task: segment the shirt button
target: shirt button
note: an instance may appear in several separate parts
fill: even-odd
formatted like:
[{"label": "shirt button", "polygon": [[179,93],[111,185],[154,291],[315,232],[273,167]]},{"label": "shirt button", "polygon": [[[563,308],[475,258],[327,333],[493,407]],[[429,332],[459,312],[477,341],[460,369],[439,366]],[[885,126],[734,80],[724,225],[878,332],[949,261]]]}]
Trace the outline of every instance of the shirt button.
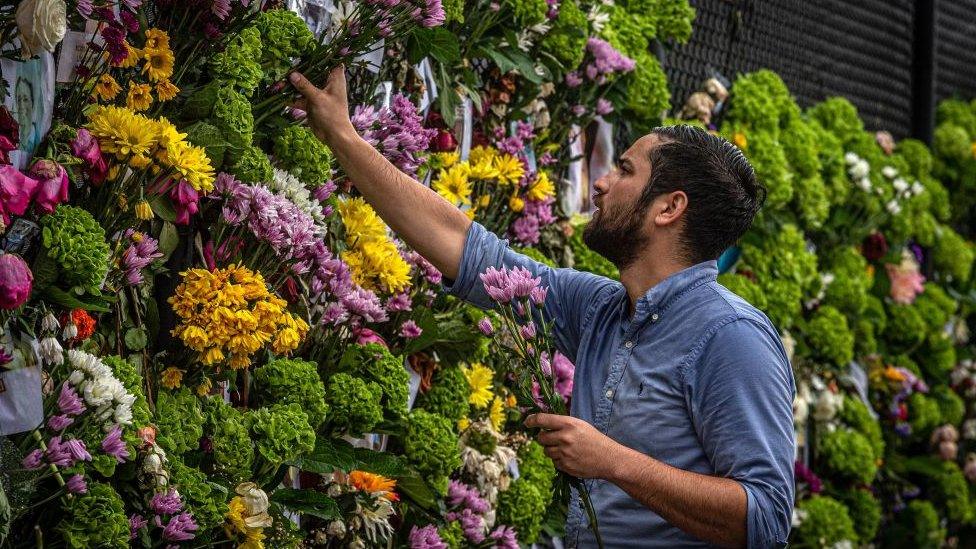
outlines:
[{"label": "shirt button", "polygon": [[608,399],[612,398],[613,394],[613,390],[612,389],[608,389],[605,394]]},{"label": "shirt button", "polygon": [[633,347],[633,342],[628,340],[628,341],[625,342],[625,347],[629,349]]},{"label": "shirt button", "polygon": [[655,314],[652,314],[651,317],[652,322],[656,322],[659,318],[659,316],[656,312]]}]

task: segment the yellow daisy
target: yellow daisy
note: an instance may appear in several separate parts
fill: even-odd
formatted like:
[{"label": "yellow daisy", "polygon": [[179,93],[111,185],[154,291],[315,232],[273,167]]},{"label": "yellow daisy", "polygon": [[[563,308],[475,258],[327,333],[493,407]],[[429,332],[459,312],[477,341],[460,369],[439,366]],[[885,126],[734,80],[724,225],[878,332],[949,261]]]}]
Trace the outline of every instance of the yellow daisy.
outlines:
[{"label": "yellow daisy", "polygon": [[165,163],[173,168],[196,190],[208,192],[213,189],[215,174],[210,160],[203,148],[190,145],[183,141],[179,141],[167,147],[165,153]]},{"label": "yellow daisy", "polygon": [[134,47],[127,42],[125,43],[127,50],[127,56],[121,62],[112,65],[122,68],[134,68],[142,57],[142,51]]},{"label": "yellow daisy", "polygon": [[375,212],[372,207],[367,204],[364,199],[356,197],[344,200],[339,202],[338,207],[345,229],[345,241],[352,246],[361,241],[383,240],[387,238],[386,226]]},{"label": "yellow daisy", "polygon": [[175,389],[180,388],[184,371],[174,367],[168,367],[161,373],[161,384],[168,389]]},{"label": "yellow daisy", "polygon": [[169,36],[165,31],[155,28],[151,28],[146,31],[146,40],[144,46],[145,49],[169,49]]},{"label": "yellow daisy", "polygon": [[494,375],[494,371],[480,363],[473,363],[470,367],[462,369],[466,379],[467,379],[470,390],[469,403],[480,409],[486,407],[491,401],[493,397],[492,387]]},{"label": "yellow daisy", "polygon": [[530,200],[541,201],[551,197],[555,196],[555,189],[554,185],[546,172],[540,171],[537,175],[535,182],[530,186],[525,196]]},{"label": "yellow daisy", "polygon": [[471,164],[475,164],[485,162],[485,161],[490,162],[499,154],[495,149],[478,145],[471,150],[469,154],[468,160]]},{"label": "yellow daisy", "polygon": [[164,79],[156,85],[156,90],[159,101],[168,101],[174,98],[179,93],[180,89],[169,81],[168,79]]},{"label": "yellow daisy", "polygon": [[478,162],[471,162],[470,165],[469,175],[470,179],[491,181],[500,179],[500,174],[492,161],[485,159]]},{"label": "yellow daisy", "polygon": [[460,155],[458,151],[448,152],[435,153],[435,159],[439,162],[440,167],[445,168],[449,168],[459,162]]},{"label": "yellow daisy", "polygon": [[498,174],[498,178],[501,183],[508,184],[514,184],[519,182],[525,173],[525,169],[521,160],[514,156],[507,154],[502,154],[495,158],[494,165]]},{"label": "yellow daisy", "polygon": [[504,403],[500,397],[496,396],[492,401],[489,413],[489,419],[493,427],[496,432],[501,432],[505,421],[505,416]]},{"label": "yellow daisy", "polygon": [[450,202],[456,205],[471,205],[471,189],[466,171],[460,164],[441,171],[437,180],[433,185],[433,189],[440,195]]},{"label": "yellow daisy", "polygon": [[148,84],[131,84],[126,99],[127,107],[137,112],[147,110],[151,105],[153,100],[151,92],[151,86]]},{"label": "yellow daisy", "polygon": [[100,76],[95,86],[94,91],[101,100],[106,101],[111,101],[115,99],[122,89],[114,77],[107,73]]},{"label": "yellow daisy", "polygon": [[95,109],[90,116],[87,128],[99,141],[102,151],[109,154],[114,154],[121,160],[125,160],[130,156],[147,156],[156,144],[156,134],[153,127],[147,118],[136,114],[126,108],[107,106]]},{"label": "yellow daisy", "polygon": [[388,240],[363,241],[351,250],[342,253],[342,258],[349,266],[353,280],[362,287],[371,290],[392,293],[401,291],[409,285],[410,279],[410,267],[402,257],[394,244]]},{"label": "yellow daisy", "polygon": [[152,49],[147,48],[143,51],[143,55],[146,61],[143,71],[153,82],[157,82],[169,79],[173,72],[175,60],[173,53],[169,48]]}]

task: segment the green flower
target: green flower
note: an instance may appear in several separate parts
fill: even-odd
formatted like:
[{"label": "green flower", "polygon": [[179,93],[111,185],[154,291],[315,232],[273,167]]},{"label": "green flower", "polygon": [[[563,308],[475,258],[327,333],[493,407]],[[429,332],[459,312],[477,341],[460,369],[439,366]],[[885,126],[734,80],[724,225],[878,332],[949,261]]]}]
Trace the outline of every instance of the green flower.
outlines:
[{"label": "green flower", "polygon": [[956,99],[948,99],[941,102],[937,107],[936,118],[938,124],[953,124],[965,130],[969,136],[976,136],[976,116],[970,103]]},{"label": "green flower", "polygon": [[293,11],[285,9],[271,9],[259,13],[252,24],[260,34],[260,39],[262,43],[260,61],[261,65],[267,74],[267,79],[271,81],[277,81],[282,79],[292,67],[294,58],[298,58],[310,53],[315,46],[316,39],[306,23]]},{"label": "green flower", "polygon": [[658,0],[656,4],[657,36],[662,39],[673,39],[680,43],[685,43],[690,39],[692,31],[692,23],[696,14],[695,10],[687,0]]},{"label": "green flower", "polygon": [[470,387],[460,367],[455,365],[442,368],[434,374],[430,389],[420,397],[419,406],[430,412],[438,414],[455,422],[468,415],[469,406]]},{"label": "green flower", "polygon": [[795,528],[795,546],[800,548],[819,549],[832,546],[843,541],[855,541],[858,537],[846,506],[834,499],[826,496],[816,496],[800,502],[796,506],[803,518],[799,527]]},{"label": "green flower", "polygon": [[957,355],[955,346],[948,334],[940,331],[929,334],[921,350],[916,354],[917,360],[921,369],[929,379],[942,380],[947,379],[957,362]]},{"label": "green flower", "polygon": [[407,416],[406,431],[403,439],[404,453],[407,460],[413,466],[426,478],[436,484],[441,484],[445,492],[447,476],[461,465],[459,442],[454,430],[452,421],[442,416],[419,409],[415,409]]},{"label": "green flower", "polygon": [[313,188],[321,185],[332,177],[331,163],[332,159],[331,151],[322,142],[317,139],[309,128],[301,126],[290,125],[283,128],[274,138],[274,154],[277,162],[286,170],[308,186]]},{"label": "green flower", "polygon": [[908,400],[908,417],[913,438],[920,440],[927,440],[932,430],[939,426],[942,416],[939,404],[936,400],[921,393],[913,393]]},{"label": "green flower", "polygon": [[939,463],[941,472],[930,479],[931,483],[929,486],[934,489],[936,501],[942,504],[950,521],[963,524],[970,524],[974,517],[974,509],[970,502],[969,487],[968,482],[959,466],[955,462],[945,461]]},{"label": "green flower", "polygon": [[236,36],[229,40],[224,50],[213,56],[210,65],[210,75],[214,80],[234,86],[250,96],[261,81],[264,75],[260,63],[262,56],[262,46],[260,32],[255,27],[246,27]]},{"label": "green flower", "polygon": [[718,282],[731,291],[739,296],[758,309],[763,310],[767,310],[767,305],[766,296],[760,286],[745,276],[732,273],[725,273],[718,276]]},{"label": "green flower", "polygon": [[871,415],[867,407],[860,399],[846,396],[844,400],[843,406],[839,412],[840,419],[855,431],[862,434],[870,444],[875,459],[884,458],[885,443],[879,421]]},{"label": "green flower", "polygon": [[826,288],[824,303],[831,305],[842,311],[850,318],[856,318],[862,313],[867,305],[867,295],[874,282],[867,269],[867,262],[862,254],[855,248],[851,246],[845,246],[831,251],[825,262],[825,270],[832,273],[836,279]]},{"label": "green flower", "polygon": [[819,438],[818,454],[822,459],[824,468],[839,479],[866,484],[870,484],[878,472],[875,454],[870,441],[862,434],[853,430],[841,428],[824,434]]},{"label": "green flower", "polygon": [[780,330],[789,329],[800,314],[802,301],[805,295],[815,295],[821,285],[817,267],[817,256],[809,250],[803,234],[794,224],[783,224],[775,234],[765,235],[753,234],[742,243],[742,268],[751,270],[764,293],[767,301],[766,313]]},{"label": "green flower", "polygon": [[82,288],[90,292],[97,292],[108,272],[110,249],[105,240],[105,231],[87,210],[61,203],[54,212],[41,218],[43,244],[49,257],[55,259],[60,269],[60,276],[69,286]]},{"label": "green flower", "polygon": [[206,400],[205,406],[215,472],[233,484],[248,480],[251,475],[254,458],[254,451],[247,422],[244,414],[218,397],[211,397]]},{"label": "green flower", "polygon": [[529,441],[517,453],[519,467],[520,479],[535,485],[539,490],[541,494],[546,495],[551,493],[556,475],[556,470],[551,459],[545,455],[543,446],[534,441]]},{"label": "green flower", "polygon": [[544,22],[549,8],[545,0],[505,0],[505,5],[511,9],[516,21],[520,26],[529,27]]},{"label": "green flower", "polygon": [[832,97],[810,108],[807,113],[811,118],[819,123],[823,128],[832,133],[840,140],[842,146],[847,148],[851,142],[861,138],[864,134],[864,126],[855,106],[846,99],[841,97]]},{"label": "green flower", "polygon": [[873,496],[869,490],[856,488],[844,491],[839,495],[839,499],[849,508],[849,515],[853,521],[854,528],[861,543],[867,544],[873,541],[877,534],[882,515],[881,503]]},{"label": "green flower", "polygon": [[549,32],[545,36],[541,43],[541,48],[560,62],[565,70],[571,70],[579,66],[584,56],[587,38],[588,22],[585,14],[574,1],[565,1],[560,3],[558,16]]},{"label": "green flower", "polygon": [[233,166],[229,168],[229,172],[242,181],[248,183],[258,183],[271,181],[273,177],[273,169],[268,158],[260,148],[251,145],[245,147],[240,157]]},{"label": "green flower", "polygon": [[57,527],[68,548],[86,549],[96,547],[115,548],[129,548],[129,522],[125,512],[123,500],[111,485],[88,480],[88,493],[74,495],[71,499],[65,499],[64,515]]},{"label": "green flower", "polygon": [[657,58],[646,51],[641,51],[633,58],[636,64],[634,71],[627,78],[627,111],[636,118],[632,120],[636,130],[643,132],[649,131],[659,124],[664,114],[670,107],[670,92],[667,85],[667,78]]},{"label": "green flower", "polygon": [[765,69],[741,76],[736,80],[731,90],[729,110],[724,123],[731,127],[740,127],[746,129],[749,143],[748,149],[754,149],[753,143],[754,133],[766,133],[773,140],[779,136],[779,132],[791,118],[799,116],[799,109],[782,79],[774,72]]},{"label": "green flower", "polygon": [[247,98],[232,87],[226,85],[218,88],[214,105],[211,115],[211,123],[219,129],[224,138],[235,151],[242,151],[253,143],[254,121],[250,103]]},{"label": "green flower", "polygon": [[[957,426],[961,424],[965,416],[966,408],[965,401],[950,388],[944,385],[941,385],[930,389],[929,396],[937,402],[940,411],[941,417],[940,423]],[[947,377],[942,379],[949,379]]]},{"label": "green flower", "polygon": [[448,24],[452,22],[464,23],[465,19],[464,14],[464,0],[445,0],[441,2],[445,13],[445,24]]},{"label": "green flower", "polygon": [[184,464],[180,458],[175,456],[168,456],[171,485],[178,490],[185,503],[185,510],[191,514],[199,527],[199,532],[206,532],[222,524],[228,511],[226,503],[227,493],[217,489],[209,481],[207,475],[198,469]]},{"label": "green flower", "polygon": [[947,281],[962,284],[969,280],[976,253],[974,246],[950,227],[942,225],[936,229],[937,237],[932,252],[934,267]]},{"label": "green flower", "polygon": [[927,177],[931,174],[933,167],[933,159],[928,147],[922,142],[915,139],[908,138],[902,140],[897,143],[896,154],[900,156],[907,164],[909,168],[908,173],[916,178],[921,179]]},{"label": "green flower", "polygon": [[278,358],[259,368],[254,371],[254,382],[259,395],[268,403],[298,404],[307,417],[309,425],[315,430],[325,420],[328,410],[325,400],[325,388],[319,376],[316,363],[295,359]]},{"label": "green flower", "polygon": [[794,196],[793,179],[784,149],[781,145],[773,132],[761,131],[751,131],[746,133],[748,142],[745,152],[754,169],[758,181],[767,187],[766,209],[777,210],[784,207],[790,203]]},{"label": "green flower", "polygon": [[542,493],[538,486],[521,478],[519,478],[510,484],[509,488],[498,495],[497,511],[497,522],[513,527],[518,533],[519,542],[526,544],[531,544],[537,541],[540,533],[542,522],[551,497],[549,493]]},{"label": "green flower", "polygon": [[449,549],[460,549],[467,546],[466,543],[466,539],[460,521],[453,521],[438,530],[438,535],[442,541],[446,544]]},{"label": "green flower", "polygon": [[847,167],[844,159],[845,151],[838,137],[826,129],[816,120],[808,118],[806,122],[808,127],[814,134],[818,148],[817,152],[821,168],[822,179],[827,191],[827,197],[832,205],[845,204],[852,188],[847,175]]},{"label": "green flower", "polygon": [[930,501],[916,499],[909,502],[906,509],[896,516],[886,537],[886,546],[902,549],[940,549],[944,544],[947,533],[945,529],[941,527],[941,520],[937,511]]},{"label": "green flower", "polygon": [[383,419],[383,411],[380,403],[383,393],[381,386],[374,382],[355,377],[347,373],[339,373],[330,377],[327,385],[326,400],[330,410],[328,425],[335,431],[346,433],[352,436],[358,436],[371,430]]},{"label": "green flower", "polygon": [[888,321],[884,334],[889,343],[897,349],[910,350],[919,344],[925,339],[927,332],[927,324],[920,314],[918,309],[911,305],[902,305],[890,303],[887,307],[887,315]]},{"label": "green flower", "polygon": [[381,402],[386,416],[392,419],[400,418],[407,413],[407,405],[409,397],[409,374],[404,366],[404,361],[403,357],[392,355],[385,346],[376,344],[353,345],[348,348],[341,361],[341,368],[376,383],[382,389],[382,397]]},{"label": "green flower", "polygon": [[158,428],[157,442],[168,454],[181,455],[191,450],[196,450],[203,435],[203,425],[206,419],[202,412],[200,400],[185,386],[175,391],[160,390],[156,404],[156,424]]},{"label": "green flower", "polygon": [[308,417],[299,404],[276,404],[247,412],[247,420],[258,454],[275,467],[287,462],[294,461],[313,450],[315,443],[315,432],[308,422]]}]

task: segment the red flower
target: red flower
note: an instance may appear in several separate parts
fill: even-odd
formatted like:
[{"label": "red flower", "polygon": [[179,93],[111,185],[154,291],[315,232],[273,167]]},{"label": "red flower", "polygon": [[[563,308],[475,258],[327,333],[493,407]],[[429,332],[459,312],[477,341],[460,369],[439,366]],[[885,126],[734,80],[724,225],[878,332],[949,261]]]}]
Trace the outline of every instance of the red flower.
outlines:
[{"label": "red flower", "polygon": [[866,237],[862,245],[862,253],[868,261],[877,261],[887,255],[889,248],[886,239],[882,233],[875,232]]},{"label": "red flower", "polygon": [[77,308],[70,311],[70,315],[66,314],[62,316],[61,321],[62,325],[66,325],[69,321],[75,325],[77,329],[77,335],[69,341],[77,343],[83,341],[93,335],[96,325],[95,319],[86,311],[82,309]]}]

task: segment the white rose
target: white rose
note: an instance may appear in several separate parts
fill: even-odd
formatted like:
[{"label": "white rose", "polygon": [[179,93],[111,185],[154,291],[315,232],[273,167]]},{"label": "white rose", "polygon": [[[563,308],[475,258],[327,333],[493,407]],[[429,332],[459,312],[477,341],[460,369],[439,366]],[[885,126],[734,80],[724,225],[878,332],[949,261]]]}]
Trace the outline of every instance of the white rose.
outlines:
[{"label": "white rose", "polygon": [[64,0],[24,0],[18,7],[16,14],[16,22],[19,30],[23,56],[29,58],[44,51],[53,52],[58,43],[63,39],[67,29],[67,8]]}]

